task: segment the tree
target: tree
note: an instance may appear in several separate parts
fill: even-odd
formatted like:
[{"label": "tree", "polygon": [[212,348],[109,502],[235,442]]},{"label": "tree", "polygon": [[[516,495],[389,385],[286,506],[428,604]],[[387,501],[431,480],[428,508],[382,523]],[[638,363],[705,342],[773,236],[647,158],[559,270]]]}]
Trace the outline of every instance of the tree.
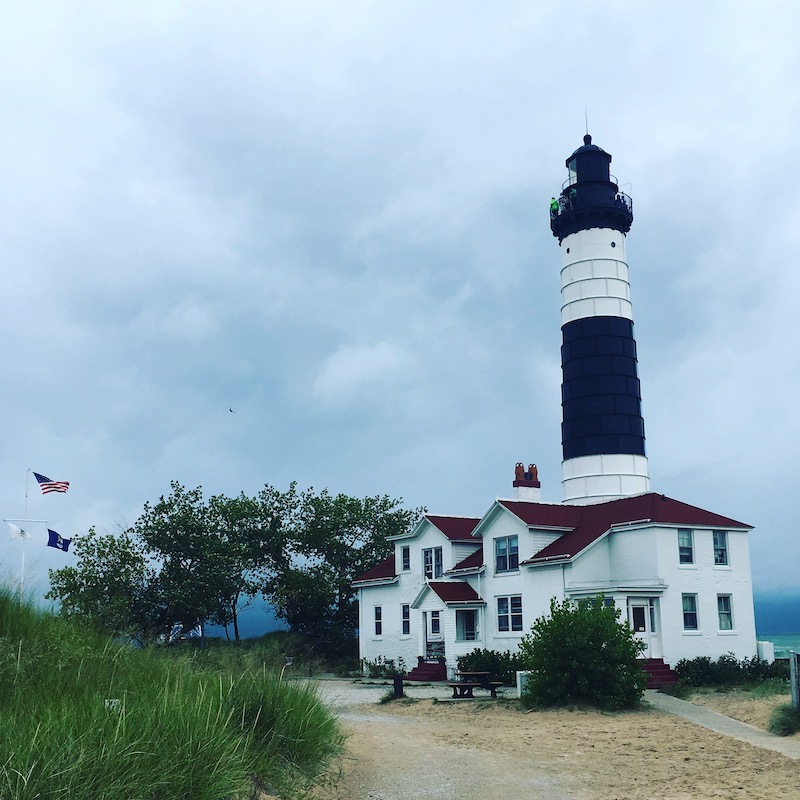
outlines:
[{"label": "tree", "polygon": [[281,568],[265,588],[265,594],[276,609],[277,615],[287,621],[292,629],[315,636],[323,647],[329,649],[354,647],[358,618],[356,595],[351,583],[357,576],[393,552],[393,544],[388,538],[407,532],[422,510],[401,509],[401,500],[378,496],[360,499],[340,494],[332,497],[325,489],[319,495],[310,490],[300,497],[299,511],[288,532],[287,555]]},{"label": "tree", "polygon": [[234,639],[239,640],[238,616],[241,610],[251,603],[267,582],[286,566],[287,522],[293,517],[297,504],[296,484],[292,484],[286,493],[266,485],[255,499],[242,494],[237,497],[214,496],[209,502],[208,509],[210,530],[220,538],[222,545],[219,569],[230,575],[229,592],[224,598],[219,610],[211,619],[222,626],[234,625]]},{"label": "tree", "polygon": [[605,606],[602,595],[573,605],[568,599],[558,603],[555,599],[551,600],[549,616],[542,616],[535,621],[529,634],[522,638],[519,647],[523,668],[530,671],[522,700],[528,706],[566,705],[573,702],[585,702],[602,709],[617,709],[633,707],[639,702],[646,687],[647,677],[637,660],[644,648],[628,625],[619,622],[620,610],[610,606]]},{"label": "tree", "polygon": [[141,542],[128,530],[117,534],[99,534],[91,527],[87,534],[73,536],[73,551],[79,560],[78,565],[49,571],[50,588],[45,597],[60,602],[61,613],[68,617],[79,618],[116,636],[127,636],[145,640],[155,635],[163,624],[158,615],[159,604],[155,589],[156,573]]},{"label": "tree", "polygon": [[132,528],[118,536],[99,537],[92,529],[86,537],[75,537],[79,565],[51,572],[51,589],[48,596],[61,602],[64,614],[86,616],[114,633],[131,632],[147,639],[156,632],[169,633],[176,622],[188,631],[207,622],[233,626],[235,639],[239,639],[238,614],[261,591],[292,629],[315,636],[325,650],[354,645],[358,617],[352,580],[394,550],[389,538],[407,531],[420,512],[400,509],[400,501],[381,496],[360,499],[310,490],[300,495],[293,483],[285,493],[267,485],[255,497],[218,495],[205,502],[201,486],[190,490],[173,480],[170,494],[147,504]]},{"label": "tree", "polygon": [[159,499],[154,505],[147,503],[134,528],[143,543],[159,564],[158,581],[166,610],[173,624],[179,623],[185,631],[200,627],[202,641],[206,621],[226,621],[231,614],[231,602],[248,589],[248,583],[242,572],[243,549],[237,539],[236,514],[239,505],[246,506],[244,502],[217,500],[209,503],[204,503],[201,486],[189,491],[176,481],[172,481],[170,495]]}]

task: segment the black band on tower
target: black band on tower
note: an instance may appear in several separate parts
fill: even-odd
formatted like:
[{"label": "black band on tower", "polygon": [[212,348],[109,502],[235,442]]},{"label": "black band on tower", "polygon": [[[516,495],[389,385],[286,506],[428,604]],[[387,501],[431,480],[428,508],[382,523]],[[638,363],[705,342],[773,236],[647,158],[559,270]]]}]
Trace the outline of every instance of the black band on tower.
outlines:
[{"label": "black band on tower", "polygon": [[587,317],[565,324],[562,328],[563,341],[562,350],[562,404],[563,410],[562,439],[564,460],[583,456],[609,454],[624,454],[645,455],[643,418],[641,412],[641,398],[632,320],[620,317]]}]

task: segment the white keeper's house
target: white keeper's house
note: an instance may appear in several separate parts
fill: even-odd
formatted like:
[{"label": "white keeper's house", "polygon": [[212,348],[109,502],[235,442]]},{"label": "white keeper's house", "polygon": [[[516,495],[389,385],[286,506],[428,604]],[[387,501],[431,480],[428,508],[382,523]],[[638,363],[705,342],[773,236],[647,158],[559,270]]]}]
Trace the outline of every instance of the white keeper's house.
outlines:
[{"label": "white keeper's house", "polygon": [[649,668],[656,672],[680,659],[733,653],[739,659],[757,654],[748,540],[750,525],[676,500],[650,490],[625,243],[633,220],[632,203],[610,172],[611,155],[592,143],[589,135],[567,160],[568,178],[550,206],[550,225],[561,251],[562,301],[562,504],[542,503],[536,465],[516,465],[511,499],[497,499],[481,518],[425,515],[409,534],[393,538],[394,554],[358,577],[360,658],[370,661],[385,659],[414,666],[410,678],[442,679],[453,674],[457,658],[478,648],[513,651],[536,618],[549,612],[551,598],[578,601],[601,594],[616,605],[644,645]]}]

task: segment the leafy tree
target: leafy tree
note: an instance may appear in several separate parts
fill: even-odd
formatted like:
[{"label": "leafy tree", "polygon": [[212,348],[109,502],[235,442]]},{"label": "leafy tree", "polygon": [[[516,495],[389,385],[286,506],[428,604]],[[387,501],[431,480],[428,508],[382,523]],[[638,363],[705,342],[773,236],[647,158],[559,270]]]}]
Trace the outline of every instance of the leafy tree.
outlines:
[{"label": "leafy tree", "polygon": [[381,496],[360,499],[310,490],[300,495],[293,483],[285,493],[267,485],[255,497],[218,495],[205,502],[201,486],[190,490],[173,480],[170,494],[148,504],[132,528],[117,536],[98,536],[92,529],[86,537],[76,537],[75,551],[81,561],[77,566],[51,571],[51,598],[61,601],[64,614],[85,616],[113,633],[134,633],[145,638],[169,632],[174,622],[189,630],[208,621],[233,627],[235,639],[239,639],[238,618],[239,612],[261,592],[295,631],[312,635],[326,650],[354,645],[357,620],[356,593],[351,586],[353,579],[393,551],[389,537],[406,532],[420,512],[400,509],[400,501]]},{"label": "leafy tree", "polygon": [[619,709],[633,707],[639,702],[646,687],[647,677],[637,660],[644,648],[628,625],[619,622],[620,610],[604,604],[602,595],[575,605],[568,600],[558,603],[555,599],[551,600],[549,616],[545,615],[535,621],[529,634],[523,637],[519,646],[521,661],[530,673],[522,700],[528,706],[562,706],[574,702],[584,702],[602,709]]},{"label": "leafy tree", "polygon": [[141,542],[127,530],[117,535],[109,534],[100,535],[93,527],[86,534],[73,537],[73,550],[80,564],[49,571],[50,588],[45,597],[58,601],[63,614],[69,617],[80,618],[112,634],[144,639],[154,636],[163,625],[158,613],[159,604],[155,588],[156,573]]},{"label": "leafy tree", "polygon": [[341,494],[332,497],[325,489],[319,495],[310,490],[302,495],[297,518],[293,520],[287,543],[287,556],[281,569],[265,587],[265,593],[280,616],[295,630],[316,636],[325,649],[354,646],[358,619],[356,595],[351,582],[374,564],[392,553],[394,545],[387,538],[406,532],[422,511],[401,509],[401,500],[380,496],[359,499]]},{"label": "leafy tree", "polygon": [[222,545],[218,568],[232,577],[227,592],[211,621],[224,626],[233,625],[235,640],[239,639],[238,618],[239,612],[252,602],[266,583],[287,566],[287,524],[295,513],[298,501],[296,488],[293,483],[286,493],[266,485],[256,498],[250,498],[242,494],[234,498],[219,496],[212,497],[208,506],[210,535],[218,536]]},{"label": "leafy tree", "polygon": [[203,635],[206,620],[223,624],[236,620],[238,602],[241,595],[253,597],[260,587],[253,577],[255,560],[259,551],[258,543],[253,541],[259,528],[259,505],[243,495],[232,499],[219,496],[204,503],[201,486],[189,491],[176,481],[172,481],[172,492],[153,505],[146,503],[142,514],[133,527],[143,543],[159,562],[158,582],[168,614],[186,630],[200,626]]}]

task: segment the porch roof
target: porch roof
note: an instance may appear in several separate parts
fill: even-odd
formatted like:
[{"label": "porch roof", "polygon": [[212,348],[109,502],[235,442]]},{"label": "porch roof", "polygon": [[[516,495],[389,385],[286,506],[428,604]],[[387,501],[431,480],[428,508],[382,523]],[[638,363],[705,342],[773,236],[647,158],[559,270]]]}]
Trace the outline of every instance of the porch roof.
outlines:
[{"label": "porch roof", "polygon": [[473,603],[480,604],[484,604],[483,600],[472,587],[465,581],[430,581],[428,587],[434,591],[441,600],[448,604]]}]

